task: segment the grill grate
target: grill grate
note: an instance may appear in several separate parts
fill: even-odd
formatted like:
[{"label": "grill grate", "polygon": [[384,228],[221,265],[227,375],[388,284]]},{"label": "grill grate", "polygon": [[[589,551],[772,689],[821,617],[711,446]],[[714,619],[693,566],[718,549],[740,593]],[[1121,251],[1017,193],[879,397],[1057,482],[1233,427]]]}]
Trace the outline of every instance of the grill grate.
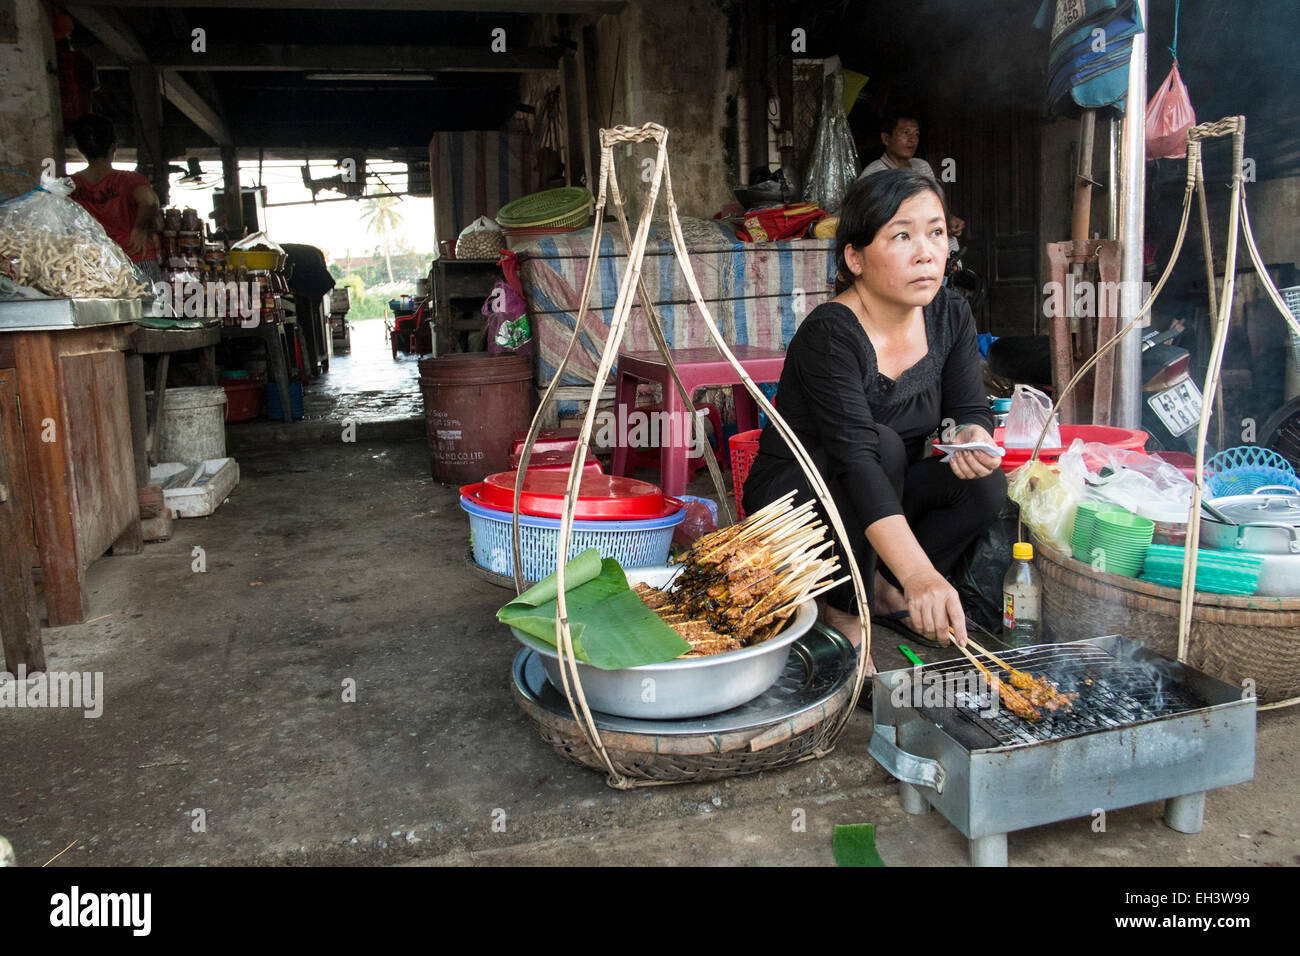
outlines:
[{"label": "grill grate", "polygon": [[[970,691],[977,683],[983,688],[978,673],[964,658],[927,666],[925,671],[941,678],[947,691],[943,699],[957,703],[954,709],[921,708],[942,724],[941,713],[960,715],[1005,746],[1035,743],[1114,728],[1192,710],[1204,705],[1192,699],[1160,657],[1152,655],[1123,660],[1090,643],[1038,646],[998,653],[1005,662],[1036,677],[1045,676],[1063,692],[1080,694],[1070,710],[1042,711],[1042,719],[1033,723],[1015,716],[998,702],[997,714],[989,716],[988,700]],[[997,677],[1007,679],[1007,672],[990,662],[984,662]]]}]

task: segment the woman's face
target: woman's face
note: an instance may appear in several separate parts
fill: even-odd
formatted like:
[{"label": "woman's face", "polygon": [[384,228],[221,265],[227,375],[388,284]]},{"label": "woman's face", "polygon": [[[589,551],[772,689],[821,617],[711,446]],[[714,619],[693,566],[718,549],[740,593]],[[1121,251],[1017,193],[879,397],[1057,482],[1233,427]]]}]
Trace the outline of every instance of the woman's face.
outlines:
[{"label": "woman's face", "polygon": [[948,241],[942,204],[932,190],[927,189],[905,200],[888,223],[880,229],[871,243],[859,249],[849,246],[845,248],[845,263],[876,298],[908,307],[924,306],[934,298],[940,285],[948,254]]}]

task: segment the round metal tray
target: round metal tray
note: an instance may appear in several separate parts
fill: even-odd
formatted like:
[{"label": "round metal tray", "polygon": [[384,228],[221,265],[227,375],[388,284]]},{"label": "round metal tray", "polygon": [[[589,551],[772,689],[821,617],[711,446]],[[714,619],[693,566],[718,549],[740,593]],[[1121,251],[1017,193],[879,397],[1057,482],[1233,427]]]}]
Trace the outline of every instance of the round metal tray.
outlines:
[{"label": "round metal tray", "polygon": [[[670,720],[641,720],[593,712],[598,730],[659,736],[717,734],[757,729],[789,719],[823,705],[853,679],[857,658],[852,645],[842,636],[816,624],[793,644],[784,671],[766,692],[745,704],[721,713],[704,717]],[[571,721],[572,713],[564,695],[549,683],[539,653],[525,646],[515,657],[512,669],[515,686],[523,698],[544,710]]]}]

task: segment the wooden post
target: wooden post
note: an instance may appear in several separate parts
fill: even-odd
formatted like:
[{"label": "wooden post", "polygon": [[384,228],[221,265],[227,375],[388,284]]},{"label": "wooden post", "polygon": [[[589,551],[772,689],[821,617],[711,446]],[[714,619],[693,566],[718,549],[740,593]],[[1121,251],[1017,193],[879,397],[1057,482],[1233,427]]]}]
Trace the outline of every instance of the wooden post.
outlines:
[{"label": "wooden post", "polygon": [[1072,218],[1071,237],[1072,241],[1087,241],[1089,237],[1092,194],[1095,121],[1095,109],[1084,109],[1080,119],[1080,142]]},{"label": "wooden post", "polygon": [[149,178],[162,206],[166,207],[169,202],[169,183],[166,157],[163,145],[163,107],[158,72],[150,65],[132,65],[129,71],[137,134],[137,169]]},{"label": "wooden post", "polygon": [[[20,447],[13,449],[18,454],[10,455],[6,449],[6,428],[0,427],[0,641],[3,647],[4,669],[12,673],[21,665],[32,671],[46,669],[32,573],[32,560],[25,544],[31,537],[30,501],[25,472],[25,458]],[[0,371],[0,413],[7,417],[15,412],[16,390],[13,370]],[[20,467],[24,473],[21,477],[15,473]]]},{"label": "wooden post", "polygon": [[226,228],[228,235],[241,238],[244,234],[244,222],[242,196],[236,151],[233,146],[222,146],[221,150]]}]

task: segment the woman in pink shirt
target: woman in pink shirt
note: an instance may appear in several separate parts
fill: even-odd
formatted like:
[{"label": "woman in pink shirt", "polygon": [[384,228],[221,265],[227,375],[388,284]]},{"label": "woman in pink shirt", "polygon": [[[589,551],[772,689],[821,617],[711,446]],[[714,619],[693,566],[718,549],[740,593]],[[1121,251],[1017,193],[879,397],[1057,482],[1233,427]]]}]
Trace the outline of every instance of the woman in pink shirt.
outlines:
[{"label": "woman in pink shirt", "polygon": [[112,164],[116,149],[115,136],[111,122],[97,114],[86,114],[73,123],[73,131],[79,150],[88,162],[88,168],[72,176],[76,188],[71,198],[80,203],[105,229],[109,237],[119,244],[153,282],[162,279],[154,237],[157,230],[160,202],[147,177],[137,172],[116,170]]}]

